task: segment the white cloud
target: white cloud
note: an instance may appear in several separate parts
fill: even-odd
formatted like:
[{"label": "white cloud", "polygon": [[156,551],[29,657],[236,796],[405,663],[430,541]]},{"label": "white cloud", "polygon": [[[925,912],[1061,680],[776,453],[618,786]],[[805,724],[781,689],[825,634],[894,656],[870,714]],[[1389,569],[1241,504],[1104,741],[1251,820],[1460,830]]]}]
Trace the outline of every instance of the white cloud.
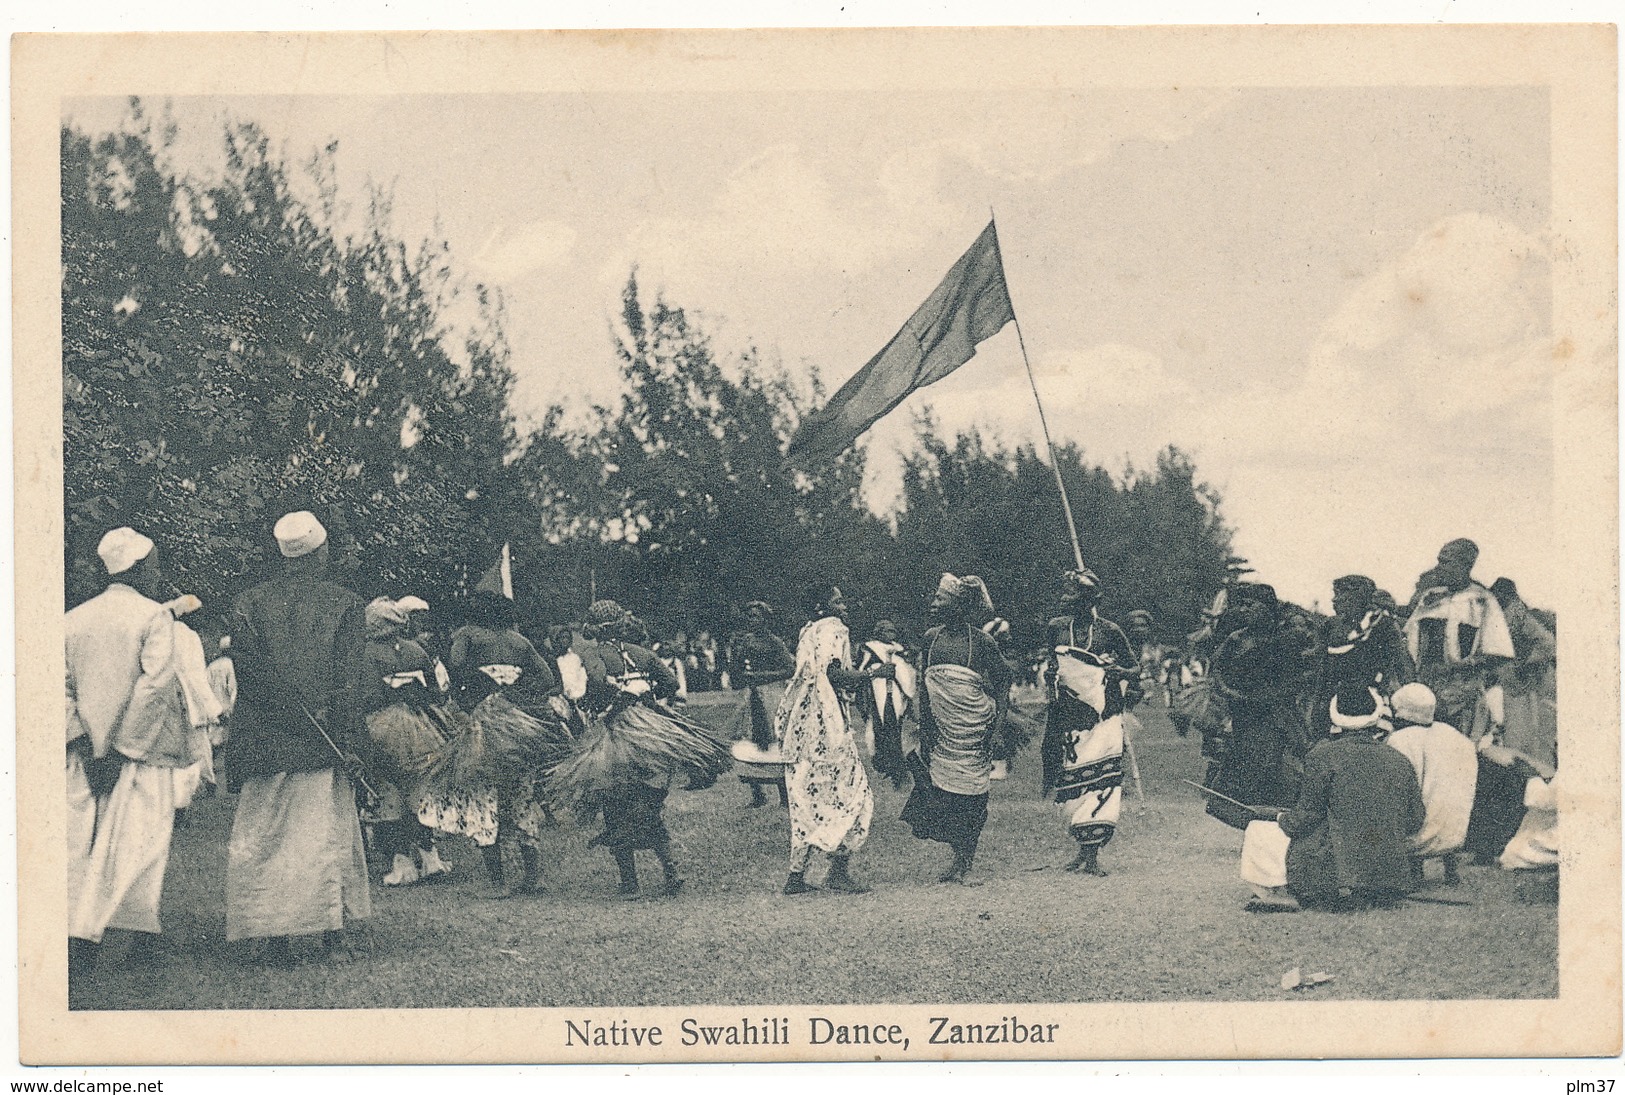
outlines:
[{"label": "white cloud", "polygon": [[1236,98],[1233,91],[1222,89],[1169,90],[1159,91],[1148,89],[1092,91],[1069,90],[1046,93],[1028,109],[979,120],[981,132],[970,138],[941,144],[944,155],[958,155],[1001,182],[1009,184],[1049,182],[1076,168],[1101,161],[1125,141],[1138,140],[1171,143],[1192,135],[1203,121],[1227,106]]},{"label": "white cloud", "polygon": [[1099,413],[1117,409],[1152,406],[1187,397],[1191,391],[1188,384],[1172,376],[1160,356],[1141,348],[1117,344],[1101,344],[1077,350],[1044,354],[1034,365],[1034,372],[1041,394],[1047,405],[1059,411],[1075,410]]},{"label": "white cloud", "polygon": [[570,258],[577,239],[577,231],[565,223],[549,220],[536,220],[508,232],[501,227],[493,229],[477,253],[470,257],[470,263],[483,277],[498,283],[511,282],[538,270],[564,267]]},{"label": "white cloud", "polygon": [[[890,149],[873,173],[852,173],[850,159],[858,150],[785,143],[769,146],[739,163],[716,187],[710,206],[694,214],[654,217],[630,229],[622,247],[611,248],[601,269],[602,290],[617,293],[629,268],[637,266],[651,286],[659,286],[685,306],[747,324],[760,337],[772,328],[753,324],[800,281],[828,279],[824,298],[797,302],[833,311],[850,307],[867,278],[917,278],[916,263],[940,252],[943,239],[971,239],[989,203],[1103,158],[1125,140],[1177,141],[1231,100],[1230,92],[1089,92],[1086,110],[1078,110],[1076,91],[989,96],[985,110],[970,109],[940,118],[938,128],[873,134],[868,139]],[[800,357],[799,348],[783,346],[788,358]]]},{"label": "white cloud", "polygon": [[1300,383],[1213,399],[1190,417],[1199,466],[1223,466],[1234,489],[1227,512],[1243,532],[1239,546],[1265,576],[1283,583],[1283,593],[1305,599],[1327,596],[1321,586],[1342,570],[1368,572],[1403,596],[1431,557],[1432,545],[1466,534],[1485,547],[1485,566],[1537,580],[1550,547],[1553,347],[1549,319],[1550,256],[1546,244],[1508,224],[1476,213],[1442,219],[1351,291],[1322,326]]},{"label": "white cloud", "polygon": [[1256,388],[1211,400],[1197,424],[1201,442],[1237,460],[1325,460],[1399,431],[1430,431],[1429,451],[1465,453],[1487,448],[1530,454],[1549,448],[1552,348],[1549,315],[1550,258],[1544,244],[1513,226],[1479,214],[1461,214],[1439,221],[1404,251],[1356,284],[1322,326],[1298,383]]}]

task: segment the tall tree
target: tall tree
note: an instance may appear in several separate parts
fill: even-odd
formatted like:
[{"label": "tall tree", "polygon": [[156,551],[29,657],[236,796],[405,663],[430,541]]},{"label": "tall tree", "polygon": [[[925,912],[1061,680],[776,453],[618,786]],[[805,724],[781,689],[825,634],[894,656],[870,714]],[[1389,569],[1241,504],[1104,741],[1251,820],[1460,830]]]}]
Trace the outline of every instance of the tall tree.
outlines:
[{"label": "tall tree", "polygon": [[310,166],[319,196],[314,207],[296,196],[288,169],[252,125],[226,128],[218,178],[190,178],[164,165],[172,132],[156,131],[138,103],[132,103],[131,126],[98,139],[62,129],[63,306],[65,478],[70,564],[81,579],[92,578],[95,540],[115,523],[139,524],[164,545],[179,583],[212,599],[229,593],[260,574],[273,551],[269,525],[288,508],[314,508],[328,524],[340,569],[363,591],[449,592],[498,535],[496,517],[522,489],[506,463],[516,443],[507,404],[512,381],[498,303],[480,291],[473,330],[456,331],[445,319],[459,289],[444,246],[409,247],[389,235],[386,206],[378,202],[360,242],[341,236],[334,222],[330,148]]}]

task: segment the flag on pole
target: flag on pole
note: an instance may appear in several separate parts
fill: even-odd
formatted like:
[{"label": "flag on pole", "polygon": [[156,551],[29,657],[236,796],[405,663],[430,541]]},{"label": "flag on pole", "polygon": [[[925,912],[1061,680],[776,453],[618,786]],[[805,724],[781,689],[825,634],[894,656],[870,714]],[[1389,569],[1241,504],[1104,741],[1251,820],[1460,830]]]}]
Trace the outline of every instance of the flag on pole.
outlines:
[{"label": "flag on pole", "polygon": [[509,543],[505,542],[496,561],[483,573],[475,586],[475,590],[495,593],[508,599],[514,600],[511,570],[511,553]]},{"label": "flag on pole", "polygon": [[836,393],[823,408],[808,414],[789,445],[789,454],[812,459],[835,457],[911,393],[945,377],[974,357],[977,345],[1015,319],[1005,280],[995,225],[992,221],[892,340]]}]

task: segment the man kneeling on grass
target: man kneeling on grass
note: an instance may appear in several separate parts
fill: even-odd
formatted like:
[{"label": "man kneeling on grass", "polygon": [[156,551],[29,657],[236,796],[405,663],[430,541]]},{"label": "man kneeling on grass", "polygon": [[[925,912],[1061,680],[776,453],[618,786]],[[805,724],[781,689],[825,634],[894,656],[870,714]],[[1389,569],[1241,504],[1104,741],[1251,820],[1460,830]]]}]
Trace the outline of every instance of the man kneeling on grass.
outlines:
[{"label": "man kneeling on grass", "polygon": [[1330,703],[1331,737],[1309,750],[1297,805],[1251,822],[1244,833],[1241,873],[1256,895],[1247,907],[1253,911],[1289,911],[1311,903],[1338,910],[1392,905],[1412,889],[1411,839],[1424,826],[1425,810],[1415,770],[1401,753],[1378,740],[1379,698],[1370,688],[1353,686],[1340,689]]}]

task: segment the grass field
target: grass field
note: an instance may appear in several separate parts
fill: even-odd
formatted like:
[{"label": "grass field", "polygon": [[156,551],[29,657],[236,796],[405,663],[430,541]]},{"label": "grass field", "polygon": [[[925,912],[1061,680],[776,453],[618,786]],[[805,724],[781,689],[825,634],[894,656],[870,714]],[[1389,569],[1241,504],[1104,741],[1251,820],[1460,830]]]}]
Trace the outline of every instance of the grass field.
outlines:
[{"label": "grass field", "polygon": [[[673,792],[666,811],[689,886],[680,897],[621,902],[610,857],[567,823],[547,835],[544,897],[481,901],[478,855],[461,838],[443,841],[456,873],[447,884],[374,891],[373,917],[355,934],[362,955],[342,968],[311,964],[285,970],[250,967],[224,942],[224,852],[235,800],[223,794],[197,803],[189,827],[176,833],[164,901],[165,946],[152,965],[117,966],[120,940],[110,936],[102,972],[75,992],[74,1007],[110,1009],[249,1009],[836,1004],[911,1002],[1229,1001],[1281,999],[1280,978],[1292,966],[1336,977],[1307,995],[1314,999],[1523,998],[1557,995],[1556,906],[1530,899],[1514,874],[1471,866],[1449,897],[1471,900],[1471,907],[1407,903],[1392,911],[1259,915],[1242,911],[1248,890],[1237,874],[1240,834],[1204,816],[1199,795],[1178,781],[1201,775],[1197,741],[1175,737],[1159,708],[1151,708],[1137,742],[1147,801],[1130,795],[1118,835],[1101,857],[1111,876],[1101,879],[1061,872],[1073,850],[1056,810],[1039,799],[1036,749],[1019,756],[1008,781],[995,786],[973,888],[935,885],[948,849],[915,840],[897,819],[905,796],[880,785],[871,836],[853,866],[872,894],[782,897],[788,829],[780,808],[745,809],[746,791],[729,775],[704,792]],[[647,882],[659,878],[653,859],[639,861]]]}]

